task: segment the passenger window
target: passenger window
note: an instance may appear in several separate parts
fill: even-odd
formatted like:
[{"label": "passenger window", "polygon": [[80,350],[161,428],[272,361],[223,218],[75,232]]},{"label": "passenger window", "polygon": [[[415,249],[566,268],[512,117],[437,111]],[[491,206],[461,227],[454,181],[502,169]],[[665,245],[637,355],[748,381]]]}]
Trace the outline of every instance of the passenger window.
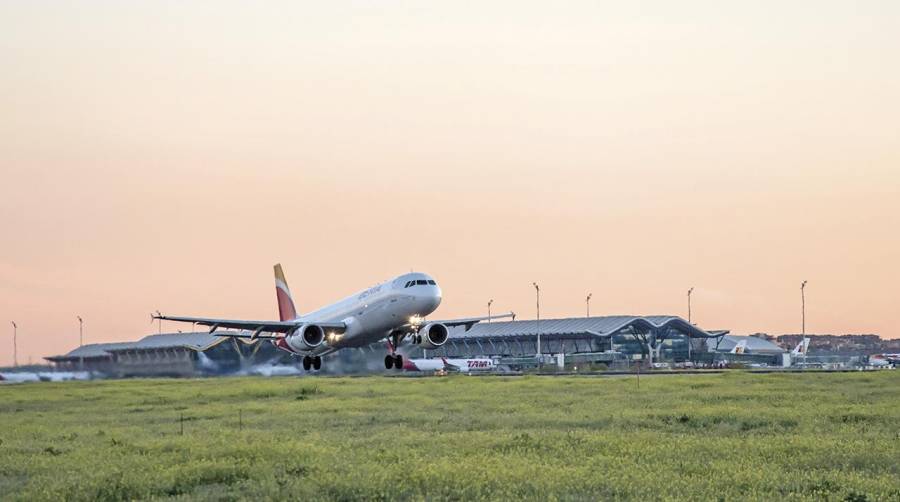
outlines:
[{"label": "passenger window", "polygon": [[436,285],[435,281],[433,280],[429,280],[426,282],[430,285]]},{"label": "passenger window", "polygon": [[427,281],[425,280],[417,280],[416,283],[418,285],[427,285]]}]

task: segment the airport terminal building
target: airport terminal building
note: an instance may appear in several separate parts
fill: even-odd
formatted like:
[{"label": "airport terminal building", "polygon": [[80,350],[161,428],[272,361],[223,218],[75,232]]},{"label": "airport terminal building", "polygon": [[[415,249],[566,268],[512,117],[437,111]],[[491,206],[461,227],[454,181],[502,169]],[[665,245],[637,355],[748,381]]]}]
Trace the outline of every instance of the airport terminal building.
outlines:
[{"label": "airport terminal building", "polygon": [[461,357],[489,356],[508,359],[527,358],[534,359],[539,352],[546,357],[562,353],[574,361],[611,363],[620,360],[654,359],[679,362],[700,358],[709,358],[709,354],[729,331],[706,331],[677,316],[602,316],[591,317],[480,323],[467,331],[460,329],[452,331],[449,341],[441,348],[426,352],[426,356]]},{"label": "airport terminal building", "polygon": [[118,377],[149,376],[191,376],[201,374],[229,373],[238,371],[247,365],[262,361],[289,362],[290,356],[267,343],[247,343],[236,339],[216,336],[205,332],[198,332],[149,335],[135,342],[115,343],[102,343],[85,345],[63,355],[45,358],[60,370],[69,371],[88,371]]},{"label": "airport terminal building", "polygon": [[[453,328],[446,344],[436,350],[423,350],[411,345],[400,348],[404,356],[414,358],[441,357],[458,358],[491,357],[512,368],[532,366],[538,361],[537,354],[542,354],[544,363],[556,361],[561,353],[565,364],[603,363],[608,366],[628,366],[636,361],[679,363],[687,361],[704,364],[725,360],[736,363],[782,365],[786,350],[763,338],[734,336],[723,330],[707,331],[677,316],[601,316],[591,317],[477,323],[467,330],[463,327]],[[198,332],[149,335],[135,342],[85,345],[67,354],[46,358],[62,371],[89,371],[117,377],[144,376],[186,376],[239,373],[257,365],[297,365],[299,360],[264,340],[251,341],[218,336],[205,332]],[[360,349],[343,350],[331,356],[333,371],[355,373],[380,370],[385,350],[384,344],[379,343]],[[741,355],[729,354],[730,350],[744,339],[748,352]]]}]

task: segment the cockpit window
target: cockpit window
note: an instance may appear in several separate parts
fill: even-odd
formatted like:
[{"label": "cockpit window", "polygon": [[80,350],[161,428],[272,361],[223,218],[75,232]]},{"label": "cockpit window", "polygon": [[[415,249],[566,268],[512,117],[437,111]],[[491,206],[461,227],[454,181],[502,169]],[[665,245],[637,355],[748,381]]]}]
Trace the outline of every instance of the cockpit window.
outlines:
[{"label": "cockpit window", "polygon": [[416,284],[419,285],[427,285],[427,281],[425,280],[416,280]]},{"label": "cockpit window", "polygon": [[404,288],[408,288],[416,282],[414,281],[409,281],[405,284]]},{"label": "cockpit window", "polygon": [[433,280],[429,280],[426,282],[430,285],[436,285],[435,281]]}]

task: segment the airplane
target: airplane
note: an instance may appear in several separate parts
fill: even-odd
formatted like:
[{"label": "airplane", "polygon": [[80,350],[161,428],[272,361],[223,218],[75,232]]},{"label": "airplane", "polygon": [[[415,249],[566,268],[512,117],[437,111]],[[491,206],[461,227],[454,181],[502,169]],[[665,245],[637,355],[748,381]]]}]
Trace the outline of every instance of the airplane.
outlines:
[{"label": "airplane", "polygon": [[898,356],[895,354],[876,354],[868,356],[868,364],[873,367],[880,368],[888,368],[893,367],[896,363],[897,359],[893,359],[889,356]]},{"label": "airplane", "polygon": [[471,358],[461,359],[439,358],[434,358],[430,359],[406,359],[402,368],[407,371],[455,371],[463,373],[482,371],[490,371],[495,370],[497,366],[494,360],[487,358]]},{"label": "airplane", "polygon": [[808,348],[810,343],[810,338],[804,337],[801,341],[791,352],[791,356],[794,357],[806,356],[808,352]]},{"label": "airplane", "polygon": [[746,351],[747,341],[746,339],[740,341],[731,349],[730,353],[739,355],[741,354],[745,354]]},{"label": "airplane", "polygon": [[[747,339],[742,339],[727,353],[737,355],[746,354]],[[715,365],[719,367],[724,367],[731,362],[726,358],[719,360]]]},{"label": "airplane", "polygon": [[[384,360],[386,369],[403,369],[403,356],[395,351],[407,337],[422,349],[436,349],[448,341],[450,327],[463,326],[467,330],[480,321],[514,317],[512,312],[491,316],[435,321],[426,321],[425,317],[434,312],[442,301],[442,291],[433,278],[426,274],[414,272],[403,274],[312,312],[302,315],[298,314],[281,265],[277,263],[274,268],[279,321],[239,320],[161,315],[158,311],[152,315],[152,319],[190,323],[210,327],[209,333],[219,336],[255,340],[269,340],[277,348],[301,357],[304,370],[319,370],[322,366],[322,357],[344,348],[363,347],[384,339],[390,340],[390,349]],[[215,333],[219,328],[240,330],[244,332]]]}]

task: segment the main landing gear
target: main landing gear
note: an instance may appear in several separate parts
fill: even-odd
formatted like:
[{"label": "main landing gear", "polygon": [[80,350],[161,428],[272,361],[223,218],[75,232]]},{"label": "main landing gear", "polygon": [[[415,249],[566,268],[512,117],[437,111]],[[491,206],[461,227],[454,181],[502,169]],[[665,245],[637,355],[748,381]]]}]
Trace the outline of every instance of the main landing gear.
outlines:
[{"label": "main landing gear", "polygon": [[303,362],[302,362],[304,370],[308,371],[311,369],[319,370],[322,366],[321,356],[307,356],[309,355],[303,357]]},{"label": "main landing gear", "polygon": [[405,335],[404,333],[395,332],[390,335],[390,342],[389,347],[392,352],[384,357],[385,369],[390,369],[394,368],[400,371],[403,367],[403,356],[396,353],[396,349],[399,345]]},{"label": "main landing gear", "polygon": [[386,369],[390,369],[395,368],[399,370],[403,368],[403,356],[399,354],[387,354],[384,361]]}]

